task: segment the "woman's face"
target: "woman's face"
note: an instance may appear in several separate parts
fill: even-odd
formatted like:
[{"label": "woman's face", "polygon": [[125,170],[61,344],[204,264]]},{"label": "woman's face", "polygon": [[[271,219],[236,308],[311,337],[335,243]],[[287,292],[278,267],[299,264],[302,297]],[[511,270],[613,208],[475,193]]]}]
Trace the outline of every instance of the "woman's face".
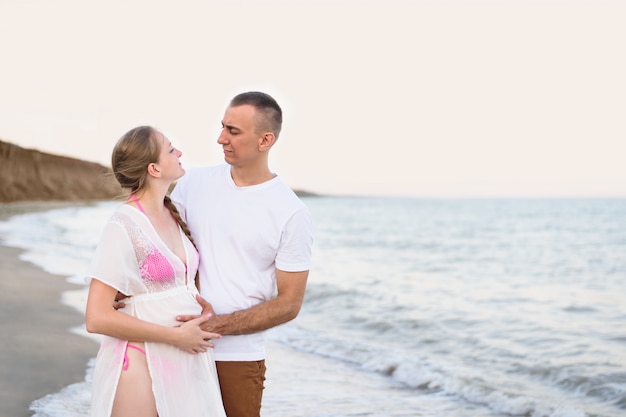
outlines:
[{"label": "woman's face", "polygon": [[161,148],[158,162],[157,163],[158,168],[161,173],[162,178],[174,181],[183,176],[185,172],[179,159],[182,155],[181,151],[173,147],[171,143],[164,134],[156,130],[155,135],[156,139],[160,144]]}]

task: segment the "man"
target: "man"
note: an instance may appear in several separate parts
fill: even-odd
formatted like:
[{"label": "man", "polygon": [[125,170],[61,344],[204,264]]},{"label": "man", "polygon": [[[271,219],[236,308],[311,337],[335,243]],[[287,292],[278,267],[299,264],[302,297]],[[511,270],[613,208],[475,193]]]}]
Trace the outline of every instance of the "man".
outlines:
[{"label": "man", "polygon": [[[273,98],[262,92],[246,92],[233,98],[226,110],[222,122],[222,131],[217,141],[222,146],[226,163],[218,166],[189,169],[172,192],[172,200],[183,207],[183,213],[200,253],[200,293],[205,300],[203,313],[213,313],[205,329],[224,336],[215,343],[214,354],[227,417],[259,417],[265,373],[265,348],[264,331],[293,319],[297,316],[303,301],[310,265],[313,229],[309,210],[286,184],[269,169],[268,156],[280,133],[282,122],[282,110]],[[184,321],[191,317],[180,317]]]}]

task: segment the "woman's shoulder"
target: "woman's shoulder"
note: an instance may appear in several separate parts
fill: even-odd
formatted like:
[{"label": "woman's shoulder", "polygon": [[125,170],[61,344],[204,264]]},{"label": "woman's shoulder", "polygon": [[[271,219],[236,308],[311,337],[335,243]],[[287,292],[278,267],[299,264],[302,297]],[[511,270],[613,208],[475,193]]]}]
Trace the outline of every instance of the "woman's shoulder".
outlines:
[{"label": "woman's shoulder", "polygon": [[131,227],[137,227],[140,222],[142,215],[140,211],[128,204],[121,204],[113,211],[107,223],[110,224],[118,224],[122,226],[126,229],[128,229]]}]

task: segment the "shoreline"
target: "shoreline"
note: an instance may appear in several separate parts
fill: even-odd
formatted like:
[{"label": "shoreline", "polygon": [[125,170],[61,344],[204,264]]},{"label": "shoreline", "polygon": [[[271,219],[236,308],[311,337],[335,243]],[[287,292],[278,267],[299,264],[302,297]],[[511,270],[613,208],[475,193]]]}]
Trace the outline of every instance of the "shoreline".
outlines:
[{"label": "shoreline", "polygon": [[53,275],[18,257],[25,251],[0,244],[0,263],[2,267],[0,275],[0,332],[2,339],[0,350],[0,417],[29,417],[33,415],[29,408],[32,402],[48,394],[52,394],[71,384],[84,381],[88,361],[97,355],[98,343],[72,332],[72,328],[84,326],[84,316],[74,309],[62,303],[62,294],[67,291],[79,289],[78,285],[67,282],[63,276]]}]

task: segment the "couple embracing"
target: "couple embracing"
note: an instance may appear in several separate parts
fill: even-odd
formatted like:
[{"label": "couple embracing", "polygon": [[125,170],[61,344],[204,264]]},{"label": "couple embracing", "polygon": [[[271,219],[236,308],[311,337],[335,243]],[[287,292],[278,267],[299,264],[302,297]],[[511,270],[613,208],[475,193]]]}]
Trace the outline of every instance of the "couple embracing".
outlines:
[{"label": "couple embracing", "polygon": [[[191,169],[186,174],[179,160],[182,153],[160,132],[153,127],[141,126],[126,133],[115,146],[112,155],[113,173],[122,187],[131,191],[128,200],[117,209],[106,224],[87,274],[90,285],[86,311],[87,331],[104,335],[98,355],[93,380],[91,414],[95,417],[213,417],[259,417],[265,377],[265,346],[264,331],[296,318],[303,301],[310,265],[313,229],[309,210],[285,183],[269,169],[268,156],[280,133],[282,122],[282,110],[273,98],[262,92],[246,92],[234,97],[225,111],[218,143],[222,146],[226,163],[216,166]],[[167,194],[173,182],[177,182],[170,198]]]}]

